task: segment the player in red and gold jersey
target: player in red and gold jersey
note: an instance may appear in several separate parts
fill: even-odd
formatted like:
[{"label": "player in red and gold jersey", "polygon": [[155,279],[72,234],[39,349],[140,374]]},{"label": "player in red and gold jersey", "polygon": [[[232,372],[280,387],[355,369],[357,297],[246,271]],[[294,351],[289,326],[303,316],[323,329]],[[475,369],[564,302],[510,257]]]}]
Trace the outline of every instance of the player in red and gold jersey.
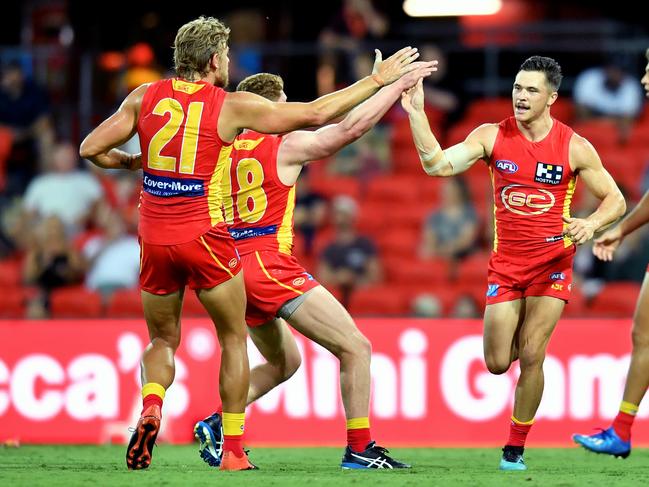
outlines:
[{"label": "player in red and gold jersey", "polygon": [[[128,95],[118,110],[91,133],[81,145],[80,154],[102,168],[144,169],[140,210],[141,284],[143,306],[151,341],[142,356],[143,411],[127,449],[127,467],[134,469],[147,468],[150,464],[153,445],[159,430],[163,398],[174,377],[174,354],[180,340],[180,315],[185,285],[194,289],[215,323],[222,350],[219,384],[222,399],[225,438],[222,470],[239,470],[252,468],[241,446],[249,372],[246,347],[245,296],[239,260],[221,214],[220,183],[235,138],[244,128],[273,133],[281,133],[307,126],[319,125],[346,112],[379,90],[382,85],[392,83],[419,65],[411,65],[418,55],[415,48],[405,48],[379,64],[373,74],[345,89],[325,96],[311,103],[275,103],[251,93],[227,93],[222,89],[228,82],[228,28],[217,19],[202,17],[181,26],[174,41],[174,61],[178,77],[140,86]],[[128,154],[115,149],[138,132],[143,154]]]},{"label": "player in red and gold jersey", "polygon": [[[522,64],[515,78],[512,94],[514,116],[495,124],[485,124],[472,131],[465,141],[443,151],[433,135],[423,110],[423,93],[420,85],[403,96],[402,105],[408,111],[414,140],[424,169],[430,176],[451,176],[465,171],[479,159],[486,160],[492,176],[495,207],[495,240],[488,271],[487,304],[484,319],[484,350],[487,367],[493,374],[503,374],[518,357],[520,368],[509,435],[500,464],[502,470],[526,470],[523,455],[525,440],[541,400],[543,389],[543,363],[548,342],[570,294],[572,283],[572,261],[576,246],[591,239],[594,233],[618,219],[625,211],[624,199],[612,178],[604,168],[596,151],[590,143],[550,115],[550,107],[555,102],[562,76],[560,67],[552,58],[533,56]],[[586,218],[571,218],[570,203],[578,176],[601,202],[597,210]]]},{"label": "player in red and gold jersey", "polygon": [[[308,338],[332,352],[340,361],[340,387],[347,423],[347,447],[342,463],[342,468],[406,468],[410,466],[393,459],[372,441],[369,423],[370,375],[371,346],[342,305],[304,269],[292,254],[293,240],[293,211],[295,204],[295,185],[304,163],[330,156],[368,131],[400,96],[402,91],[414,85],[417,80],[432,73],[432,69],[422,69],[413,72],[378,93],[348,114],[340,123],[322,128],[314,132],[296,131],[283,136],[271,136],[248,130],[235,139],[232,155],[222,179],[224,216],[242,261],[247,297],[246,320],[251,338],[268,362],[252,369],[247,401],[251,403],[292,376],[300,364],[300,356],[295,340],[286,323]],[[196,424],[195,434],[201,445],[200,456],[211,465],[219,464],[220,425],[221,416],[218,412]],[[236,90],[253,92],[279,102],[287,101],[280,76],[264,73],[245,78]]]},{"label": "player in red and gold jersey", "polygon": [[[633,320],[632,343],[632,354],[620,408],[611,426],[593,435],[573,435],[573,440],[587,449],[595,452],[626,458],[631,452],[631,430],[641,402],[649,387],[649,268],[648,266],[637,302]],[[636,207],[614,228],[609,230],[596,240],[593,249],[594,254],[603,261],[612,261],[615,252],[625,237],[649,222],[649,192],[646,192]],[[641,82],[649,99],[649,48],[645,52],[647,63]]]}]

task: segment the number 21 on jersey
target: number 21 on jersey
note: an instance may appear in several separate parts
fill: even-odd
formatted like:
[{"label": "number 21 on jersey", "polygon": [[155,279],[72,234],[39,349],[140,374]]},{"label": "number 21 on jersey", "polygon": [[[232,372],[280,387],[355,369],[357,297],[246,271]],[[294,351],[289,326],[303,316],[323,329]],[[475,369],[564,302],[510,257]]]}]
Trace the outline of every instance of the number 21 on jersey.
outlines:
[{"label": "number 21 on jersey", "polygon": [[233,193],[231,171],[232,161],[231,157],[224,169],[223,180],[223,205],[226,223],[230,224],[234,223],[235,215],[235,208],[240,219],[246,223],[256,223],[262,219],[266,211],[268,203],[266,194],[263,188],[264,174],[262,165],[256,158],[243,158],[237,164],[235,173],[238,187],[236,194]]},{"label": "number 21 on jersey", "polygon": [[[204,102],[193,102],[189,103],[186,117],[182,106],[179,101],[172,98],[162,98],[155,106],[151,113],[161,116],[170,114],[169,120],[151,138],[148,149],[148,167],[157,170],[182,173],[183,174],[193,174],[196,158],[200,125]],[[161,153],[164,148],[177,134],[184,120],[185,122],[182,137],[179,168],[177,168],[177,157],[162,155]]]}]

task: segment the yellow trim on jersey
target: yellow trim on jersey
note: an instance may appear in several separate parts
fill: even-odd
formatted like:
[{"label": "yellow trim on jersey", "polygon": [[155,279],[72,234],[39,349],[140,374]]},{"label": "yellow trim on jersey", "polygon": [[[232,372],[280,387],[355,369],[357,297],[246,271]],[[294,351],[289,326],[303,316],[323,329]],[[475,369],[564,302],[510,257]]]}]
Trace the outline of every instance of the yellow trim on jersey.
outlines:
[{"label": "yellow trim on jersey", "polygon": [[202,236],[201,235],[200,240],[214,261],[224,270],[231,276],[229,277],[234,277],[233,273],[227,267],[223,265],[220,261],[214,254]]},{"label": "yellow trim on jersey", "polygon": [[245,140],[237,139],[235,140],[233,145],[236,150],[243,150],[250,151],[257,147],[264,139],[266,137],[262,137],[256,140],[248,139],[243,139]]},{"label": "yellow trim on jersey", "polygon": [[495,188],[495,181],[493,171],[491,167],[488,167],[490,174],[494,196],[493,209],[493,231],[494,235],[493,248],[493,252],[497,252],[498,246],[497,221],[496,213],[497,211],[497,207],[496,202],[497,196]]},{"label": "yellow trim on jersey", "polygon": [[229,160],[233,145],[223,146],[220,151],[216,166],[212,175],[208,188],[208,196],[207,200],[208,204],[208,209],[212,226],[224,221],[222,207],[221,180],[222,182],[224,170],[229,167]]},{"label": "yellow trim on jersey", "polygon": [[[568,187],[566,191],[566,195],[564,201],[563,210],[563,214],[566,218],[570,218],[570,208],[572,200],[575,190],[577,181],[576,176],[573,176],[568,183]],[[570,247],[574,243],[568,236],[564,236],[563,240],[564,244],[564,248]],[[562,227],[564,231],[567,227],[567,224],[564,223]]]},{"label": "yellow trim on jersey", "polygon": [[175,91],[180,91],[191,95],[197,92],[202,89],[206,85],[195,83],[189,82],[177,79],[172,79],[172,86]]},{"label": "yellow trim on jersey", "polygon": [[295,204],[295,192],[296,188],[294,184],[288,192],[286,208],[281,225],[278,230],[277,235],[278,246],[280,252],[291,255],[293,241],[293,232],[292,230],[293,216]]},{"label": "yellow trim on jersey", "polygon": [[261,259],[259,252],[255,250],[255,254],[260,267],[268,279],[274,282],[280,286],[283,287],[300,295],[304,294],[304,292],[296,289],[292,287],[281,282],[270,275],[266,269]]}]

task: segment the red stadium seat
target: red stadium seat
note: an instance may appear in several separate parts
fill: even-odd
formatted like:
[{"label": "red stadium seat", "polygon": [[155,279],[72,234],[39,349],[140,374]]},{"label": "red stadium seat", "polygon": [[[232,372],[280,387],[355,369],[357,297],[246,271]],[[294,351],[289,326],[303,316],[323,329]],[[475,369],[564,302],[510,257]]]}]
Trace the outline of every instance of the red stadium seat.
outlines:
[{"label": "red stadium seat", "polygon": [[330,177],[326,178],[311,179],[311,185],[314,191],[321,193],[325,197],[330,198],[342,194],[350,196],[358,201],[360,194],[360,186],[357,179],[349,177]]},{"label": "red stadium seat", "polygon": [[476,254],[473,254],[459,261],[457,272],[457,280],[460,282],[466,283],[486,285],[487,279],[487,272],[490,255],[483,253]]},{"label": "red stadium seat", "polygon": [[566,124],[571,125],[573,121],[574,115],[574,105],[571,99],[566,97],[559,97],[554,103],[551,107],[551,115],[556,119]]},{"label": "red stadium seat", "polygon": [[470,122],[475,127],[484,123],[497,123],[504,119],[513,115],[513,102],[511,98],[506,97],[500,98],[486,98],[473,101],[469,106],[463,119],[463,122]]},{"label": "red stadium seat", "polygon": [[619,132],[618,127],[613,121],[602,119],[594,119],[573,124],[574,131],[579,135],[585,138],[599,151],[607,147],[614,147],[619,145]]},{"label": "red stadium seat", "polygon": [[440,258],[427,260],[414,260],[411,258],[405,259],[401,257],[387,256],[382,259],[384,269],[387,279],[395,284],[406,286],[420,285],[425,287],[440,283],[446,283],[449,278],[449,263],[447,259]]},{"label": "red stadium seat", "polygon": [[408,312],[408,304],[396,286],[383,285],[385,286],[375,286],[356,289],[352,294],[348,311],[355,316],[391,316],[406,315]]},{"label": "red stadium seat", "polygon": [[140,291],[136,289],[121,289],[115,291],[111,297],[107,307],[106,313],[107,317],[115,318],[138,317],[138,318],[143,316],[143,311]]},{"label": "red stadium seat", "polygon": [[0,260],[0,287],[19,286],[22,280],[22,262],[17,259],[7,259],[5,260]]},{"label": "red stadium seat", "polygon": [[634,312],[641,285],[634,282],[612,282],[605,285],[598,295],[592,301],[588,309],[588,315],[592,317],[627,318],[632,317]]},{"label": "red stadium seat", "polygon": [[389,231],[375,236],[381,257],[401,257],[405,259],[411,259],[416,258],[420,239],[420,232],[416,230],[409,230],[406,226],[394,232]]},{"label": "red stadium seat", "polygon": [[416,190],[418,182],[422,179],[409,176],[386,176],[384,177],[378,177],[369,182],[364,200],[364,202],[376,202],[389,203],[393,205],[414,203],[417,199],[418,193]]},{"label": "red stadium seat", "polygon": [[4,287],[0,288],[0,318],[9,319],[20,319],[25,318],[25,306],[31,293],[31,289],[27,288],[11,286],[13,287]]},{"label": "red stadium seat", "polygon": [[88,290],[81,286],[74,286],[72,287],[66,287],[53,290],[50,296],[50,306],[52,318],[62,319],[73,318],[97,318],[101,316],[103,311],[101,294]]}]

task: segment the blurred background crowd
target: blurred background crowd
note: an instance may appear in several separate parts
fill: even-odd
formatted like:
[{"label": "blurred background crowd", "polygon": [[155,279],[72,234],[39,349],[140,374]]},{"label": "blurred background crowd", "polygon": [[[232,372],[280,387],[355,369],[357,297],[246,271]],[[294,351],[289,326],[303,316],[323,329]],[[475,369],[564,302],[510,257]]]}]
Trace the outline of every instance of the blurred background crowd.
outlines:
[{"label": "blurred background crowd", "polygon": [[[500,12],[485,16],[410,17],[399,0],[349,0],[313,3],[282,0],[179,4],[147,1],[101,4],[69,0],[26,0],[3,6],[6,15],[0,39],[0,317],[24,318],[57,317],[139,316],[137,214],[141,174],[125,171],[100,171],[78,158],[78,143],[98,122],[115,110],[126,94],[142,83],[173,76],[171,46],[178,26],[202,14],[216,16],[230,25],[230,88],[247,75],[262,71],[282,75],[289,100],[306,101],[348,85],[371,72],[374,48],[380,48],[385,56],[406,45],[418,46],[424,59],[439,59],[439,70],[425,82],[427,111],[432,128],[444,147],[460,141],[478,124],[499,121],[511,115],[511,84],[521,62],[534,53],[554,57],[562,65],[565,78],[551,114],[591,141],[625,194],[631,209],[649,185],[649,112],[639,80],[646,63],[644,53],[649,44],[649,26],[632,2],[502,0]],[[357,315],[472,318],[481,315],[486,287],[486,269],[494,231],[491,183],[486,166],[478,164],[462,177],[434,180],[422,172],[405,112],[396,104],[376,128],[329,160],[312,162],[299,181],[295,217],[297,257]],[[588,244],[578,250],[573,302],[565,309],[568,316],[630,316],[649,257],[649,233],[645,228],[626,239],[612,264],[596,261]],[[577,216],[589,215],[599,203],[578,188],[571,211]],[[186,294],[185,314],[201,315],[202,309],[191,292]],[[137,138],[126,143],[126,150],[138,152]]]}]

